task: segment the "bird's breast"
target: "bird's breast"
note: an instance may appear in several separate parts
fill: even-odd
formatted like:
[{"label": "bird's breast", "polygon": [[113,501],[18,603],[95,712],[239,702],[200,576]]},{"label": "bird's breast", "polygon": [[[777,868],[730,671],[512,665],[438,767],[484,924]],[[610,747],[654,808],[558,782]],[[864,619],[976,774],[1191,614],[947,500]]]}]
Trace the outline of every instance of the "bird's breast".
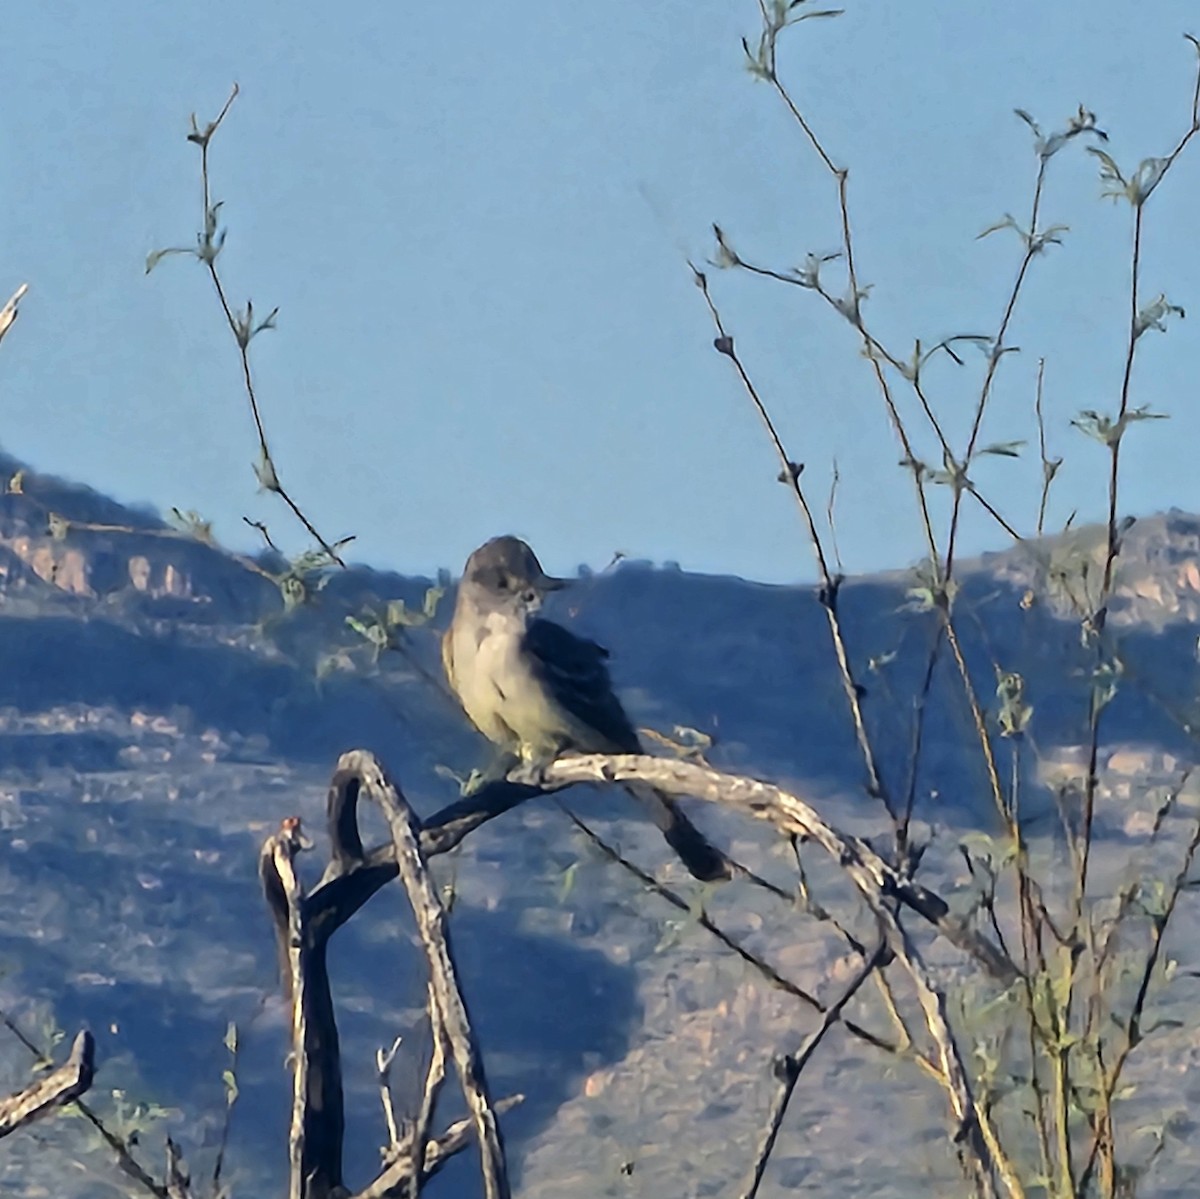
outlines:
[{"label": "bird's breast", "polygon": [[513,695],[522,688],[522,678],[526,672],[521,656],[522,626],[500,614],[492,613],[482,620],[463,623],[452,631],[451,649],[455,689],[470,720],[492,742],[504,745],[519,739],[519,732],[510,724]]}]

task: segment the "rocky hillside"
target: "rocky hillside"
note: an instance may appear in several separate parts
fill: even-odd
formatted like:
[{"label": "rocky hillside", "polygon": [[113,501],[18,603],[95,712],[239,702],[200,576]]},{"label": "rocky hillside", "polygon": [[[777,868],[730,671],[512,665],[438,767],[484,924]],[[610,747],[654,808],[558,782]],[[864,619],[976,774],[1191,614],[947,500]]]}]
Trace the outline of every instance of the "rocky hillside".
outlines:
[{"label": "rocky hillside", "polygon": [[[42,1038],[85,1022],[97,1032],[104,1067],[97,1093],[110,1109],[153,1100],[143,1143],[171,1128],[197,1162],[209,1161],[223,1112],[221,1037],[230,1018],[244,1027],[231,1170],[240,1195],[278,1187],[287,1098],[271,937],[254,878],[257,844],[294,812],[319,831],[328,772],[340,751],[362,745],[383,757],[421,812],[443,805],[486,752],[438,684],[437,633],[447,616],[448,596],[428,624],[395,629],[397,647],[377,653],[363,633],[397,601],[418,612],[434,581],[366,570],[297,573],[275,554],[239,558],[168,522],[0,458],[0,945],[0,1005]],[[534,803],[481,831],[447,869],[457,877],[456,933],[497,1087],[530,1095],[508,1126],[526,1195],[716,1194],[736,1183],[772,1092],[768,1058],[804,1035],[808,1015],[735,965],[703,932],[589,852],[551,804]],[[553,614],[613,648],[615,675],[638,722],[674,738],[680,726],[711,736],[713,764],[793,782],[838,821],[868,834],[881,826],[863,782],[821,610],[811,587],[773,587],[626,562],[565,591]],[[1126,533],[1111,620],[1123,666],[1107,720],[1102,822],[1113,880],[1148,830],[1154,795],[1195,760],[1197,634],[1200,621],[1200,518],[1173,513],[1139,521]],[[956,604],[976,686],[994,710],[997,667],[1021,673],[1032,706],[1024,808],[1033,823],[1050,811],[1052,788],[1080,775],[1090,669],[1070,603],[1097,586],[1102,534],[1085,529],[964,563]],[[796,1188],[887,1195],[954,1189],[957,1168],[943,1143],[941,1103],[917,1074],[882,1077],[878,1060],[842,1043],[806,1078],[768,1195]],[[347,1152],[364,1182],[376,1162],[381,1123],[370,1057],[401,1032],[420,1044],[421,983],[398,896],[383,895],[335,944],[353,1130]],[[898,792],[907,785],[913,696],[920,687],[935,625],[914,603],[909,573],[850,580],[841,607],[886,780]],[[990,825],[990,805],[954,671],[944,664],[934,678],[917,790],[918,813],[938,835],[928,869],[948,895],[963,885],[955,838]],[[0,1189],[15,1195],[118,1194],[105,1153],[82,1149],[83,1131],[63,1119],[0,1144]],[[820,991],[844,970],[835,944],[730,886],[711,909]],[[623,797],[578,795],[570,800],[623,848],[691,892]],[[704,826],[765,871],[784,868],[770,837],[725,812],[701,811]],[[1182,1075],[1147,1081],[1147,1104],[1195,1106]],[[0,1091],[18,1086],[29,1064],[0,1034]],[[1172,1063],[1200,1062],[1187,1039],[1171,1043]],[[471,1193],[461,1170],[441,1193]],[[302,582],[307,602],[284,604]]]}]

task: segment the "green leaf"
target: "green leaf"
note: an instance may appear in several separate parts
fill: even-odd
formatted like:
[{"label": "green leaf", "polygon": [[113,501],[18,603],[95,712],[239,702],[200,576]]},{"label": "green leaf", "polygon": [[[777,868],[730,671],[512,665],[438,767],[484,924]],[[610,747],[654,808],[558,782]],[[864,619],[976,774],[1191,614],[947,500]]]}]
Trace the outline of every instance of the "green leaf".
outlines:
[{"label": "green leaf", "polygon": [[422,611],[427,620],[431,620],[435,615],[438,607],[445,594],[445,588],[441,586],[431,586],[425,594]]},{"label": "green leaf", "polygon": [[445,593],[445,588],[438,586],[432,586],[426,590],[423,598],[422,609],[418,612],[408,608],[404,600],[393,600],[388,602],[385,618],[388,628],[403,627],[420,627],[432,620]]},{"label": "green leaf", "polygon": [[1139,311],[1135,322],[1134,331],[1135,339],[1151,329],[1161,332],[1167,332],[1167,320],[1172,317],[1185,318],[1185,310],[1180,306],[1169,302],[1165,294],[1160,293],[1158,297]]},{"label": "green leaf", "polygon": [[1100,174],[1102,185],[1102,195],[1107,198],[1118,199],[1123,198],[1132,200],[1129,183],[1125,178],[1115,160],[1105,151],[1095,146],[1088,146],[1088,152],[1094,155],[1101,163]]},{"label": "green leaf", "polygon": [[224,1045],[231,1054],[236,1055],[238,1048],[238,1029],[235,1022],[229,1021],[224,1039]]},{"label": "green leaf", "polygon": [[195,254],[193,250],[180,247],[170,247],[153,251],[148,254],[145,261],[145,273],[150,274],[160,261],[169,256],[181,254]]},{"label": "green leaf", "polygon": [[387,630],[372,613],[366,612],[363,620],[347,614],[344,618],[346,625],[373,646],[381,649],[387,646],[388,639]]},{"label": "green leaf", "polygon": [[201,542],[210,545],[214,544],[211,522],[206,520],[193,510],[183,511],[173,506],[170,511],[172,524],[181,531]]},{"label": "green leaf", "polygon": [[579,863],[577,859],[564,871],[558,890],[558,903],[564,903],[574,888]]},{"label": "green leaf", "polygon": [[257,479],[261,488],[270,492],[278,493],[282,491],[274,464],[264,446],[260,450],[260,458],[253,468]]},{"label": "green leaf", "polygon": [[1036,138],[1040,141],[1042,138],[1042,132],[1038,124],[1030,114],[1026,110],[1019,108],[1015,108],[1014,112],[1031,130]]},{"label": "green leaf", "polygon": [[1024,240],[1027,236],[1011,214],[1005,213],[1003,218],[986,228],[976,236],[976,240],[980,240],[994,233],[1010,228],[1017,232]]},{"label": "green leaf", "polygon": [[1020,673],[997,670],[997,684],[996,693],[1001,705],[997,717],[1003,737],[1017,737],[1025,732],[1033,713],[1033,707],[1024,702],[1024,681]]}]

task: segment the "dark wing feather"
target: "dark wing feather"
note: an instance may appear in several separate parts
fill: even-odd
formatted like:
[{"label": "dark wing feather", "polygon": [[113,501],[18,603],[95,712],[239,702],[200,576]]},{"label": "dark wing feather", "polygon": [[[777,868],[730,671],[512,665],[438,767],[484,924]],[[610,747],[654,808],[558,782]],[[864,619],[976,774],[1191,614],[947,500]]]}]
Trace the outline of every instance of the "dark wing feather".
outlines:
[{"label": "dark wing feather", "polygon": [[580,751],[640,753],[641,747],[637,734],[615,693],[607,665],[608,651],[595,642],[578,636],[562,626],[546,620],[533,620],[527,628],[524,645],[536,665],[539,677],[558,703],[578,721],[597,733],[596,743],[569,747]]}]

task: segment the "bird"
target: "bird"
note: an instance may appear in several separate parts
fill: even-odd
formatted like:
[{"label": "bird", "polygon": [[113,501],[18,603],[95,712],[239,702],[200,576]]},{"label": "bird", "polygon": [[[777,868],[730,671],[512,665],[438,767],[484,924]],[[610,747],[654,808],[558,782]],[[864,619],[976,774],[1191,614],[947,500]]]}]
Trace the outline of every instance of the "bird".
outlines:
[{"label": "bird", "polygon": [[[509,753],[518,753],[535,762],[549,762],[565,753],[643,753],[640,739],[613,688],[604,647],[538,615],[545,596],[568,585],[568,581],[547,575],[528,543],[507,534],[485,542],[468,557],[458,590],[452,619],[442,639],[442,658],[446,679],[472,724],[492,743]],[[628,784],[627,789],[644,804],[669,845],[694,877],[706,882],[730,878],[730,862],[683,813],[673,799],[644,784]]]}]

